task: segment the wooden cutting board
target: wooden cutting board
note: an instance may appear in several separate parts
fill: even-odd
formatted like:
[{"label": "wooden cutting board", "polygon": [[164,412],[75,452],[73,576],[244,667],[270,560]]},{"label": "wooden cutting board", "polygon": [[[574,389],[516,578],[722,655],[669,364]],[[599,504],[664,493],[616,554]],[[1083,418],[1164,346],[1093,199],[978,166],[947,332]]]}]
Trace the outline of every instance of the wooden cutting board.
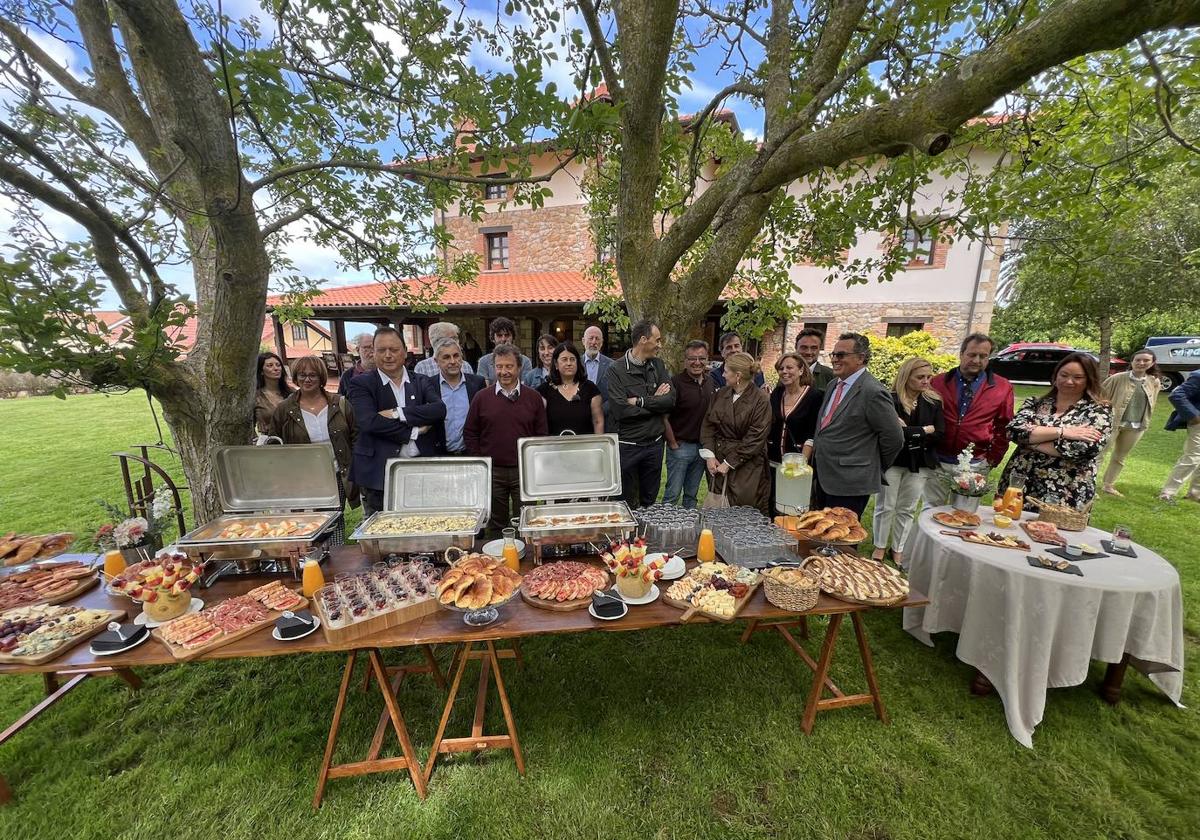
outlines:
[{"label": "wooden cutting board", "polygon": [[1040,539],[1029,530],[1025,521],[1020,523],[1021,528],[1033,542],[1045,545],[1049,545],[1059,547],[1065,547],[1068,541],[1064,538],[1060,541],[1051,541]]},{"label": "wooden cutting board", "polygon": [[[754,595],[761,583],[761,575],[759,581],[750,586],[746,594],[740,599],[735,600],[734,612],[730,617],[708,612],[702,609],[697,609],[689,602],[671,598],[666,595],[665,588],[661,597],[664,602],[674,607],[687,611],[692,611],[693,615],[701,615],[714,620],[728,623],[734,621],[743,608]],[[687,615],[683,621],[691,620],[692,615]]]},{"label": "wooden cutting board", "polygon": [[10,664],[37,665],[43,664],[56,658],[85,641],[106,630],[109,623],[125,618],[127,613],[123,610],[107,610],[108,616],[105,620],[101,621],[91,630],[65,640],[57,647],[51,650],[35,656],[16,656],[9,654],[0,654],[0,663]]},{"label": "wooden cutting board", "polygon": [[[164,645],[176,661],[182,662],[191,660],[257,632],[272,625],[282,615],[282,611],[268,611],[267,619],[247,626],[233,633],[223,633],[198,648],[184,648],[167,641],[161,634],[163,624],[151,630],[151,636]],[[308,599],[302,599],[302,603],[290,609],[294,612],[304,609],[308,606]],[[203,615],[204,609],[198,614]]]},{"label": "wooden cutting board", "polygon": [[984,540],[968,532],[946,531],[940,531],[943,535],[960,537],[964,542],[990,547],[1022,551],[1029,551],[1031,547],[1027,544],[1021,545],[1003,545]]},{"label": "wooden cutting board", "polygon": [[55,597],[44,602],[50,605],[59,605],[75,598],[94,587],[98,583],[99,577],[98,573],[86,578],[80,579],[75,587]]}]

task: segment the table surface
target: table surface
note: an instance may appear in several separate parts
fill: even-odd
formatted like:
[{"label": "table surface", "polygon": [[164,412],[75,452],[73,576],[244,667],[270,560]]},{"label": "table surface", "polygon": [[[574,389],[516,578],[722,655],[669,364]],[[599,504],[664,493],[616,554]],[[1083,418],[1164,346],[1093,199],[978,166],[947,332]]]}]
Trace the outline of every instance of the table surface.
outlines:
[{"label": "table surface", "polygon": [[[339,643],[328,643],[322,630],[292,642],[279,642],[271,636],[272,625],[190,661],[277,656],[368,648],[520,638],[537,635],[594,631],[612,632],[633,631],[681,624],[682,610],[665,603],[661,598],[648,605],[631,606],[628,615],[617,621],[595,620],[586,608],[566,612],[545,610],[529,605],[519,595],[499,609],[500,619],[485,628],[473,628],[465,624],[461,613],[443,609],[425,617],[366,637]],[[164,645],[152,638],[126,653],[108,656],[94,656],[85,641],[61,656],[42,665],[0,664],[0,675],[60,671],[106,666],[124,668],[178,663]],[[209,605],[246,592],[279,575],[249,575],[222,578],[210,588],[192,591]],[[323,571],[328,581],[338,574],[369,569],[374,563],[354,545],[335,548]],[[140,605],[124,597],[108,595],[100,585],[66,605],[90,608],[126,610],[130,621],[140,610]],[[768,621],[799,618],[801,614],[778,609],[766,601],[760,585],[735,620]],[[824,615],[862,611],[875,608],[846,602],[821,594],[815,607],[802,615]],[[905,601],[888,608],[918,607],[929,602],[919,592],[912,592]],[[710,620],[697,614],[688,623],[703,623]],[[284,583],[298,589],[300,583],[284,577]],[[526,562],[523,572],[532,567]]]}]

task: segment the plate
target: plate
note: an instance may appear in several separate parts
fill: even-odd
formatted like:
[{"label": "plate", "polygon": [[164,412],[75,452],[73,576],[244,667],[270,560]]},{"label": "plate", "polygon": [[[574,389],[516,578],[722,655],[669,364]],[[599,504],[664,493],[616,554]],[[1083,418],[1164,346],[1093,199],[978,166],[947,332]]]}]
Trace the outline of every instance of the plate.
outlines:
[{"label": "plate", "polygon": [[312,629],[300,635],[285,639],[280,636],[278,627],[273,627],[271,634],[272,638],[282,642],[289,642],[298,640],[306,637],[321,627],[321,620],[317,615],[313,615],[314,623]]},{"label": "plate", "polygon": [[136,642],[124,648],[110,651],[97,651],[93,648],[89,646],[89,651],[92,655],[100,657],[121,654],[133,649],[139,646],[152,636],[147,632]]},{"label": "plate", "polygon": [[[502,558],[502,552],[504,541],[503,539],[497,539],[486,542],[482,548],[482,553],[497,558]],[[523,560],[526,552],[525,543],[519,539],[515,539],[514,541],[518,549],[518,558]]]},{"label": "plate", "polygon": [[592,617],[602,621],[614,621],[625,617],[628,613],[628,605],[620,615],[608,617],[598,615],[594,610],[593,606],[589,604],[588,612]]},{"label": "plate", "polygon": [[[662,568],[660,578],[662,580],[675,580],[682,577],[686,572],[686,565],[682,557],[676,554],[671,556]],[[664,553],[657,553],[647,556],[647,560],[664,557]]]},{"label": "plate", "polygon": [[[134,618],[134,624],[145,626],[149,628],[156,628],[167,622],[160,622],[150,619],[143,610]],[[184,615],[198,612],[204,607],[204,603],[200,598],[193,597],[186,612],[181,615]]]},{"label": "plate", "polygon": [[657,585],[652,584],[650,589],[645,596],[635,599],[626,598],[615,586],[611,590],[614,594],[628,605],[643,605],[651,603],[659,598],[660,592]]}]

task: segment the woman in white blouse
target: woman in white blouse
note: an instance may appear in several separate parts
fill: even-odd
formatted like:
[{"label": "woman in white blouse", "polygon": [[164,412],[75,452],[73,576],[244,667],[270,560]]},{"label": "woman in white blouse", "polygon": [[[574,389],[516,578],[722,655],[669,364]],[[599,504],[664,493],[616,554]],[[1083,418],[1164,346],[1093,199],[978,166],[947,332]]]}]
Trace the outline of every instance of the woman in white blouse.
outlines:
[{"label": "woman in white blouse", "polygon": [[[348,496],[353,507],[357,507],[358,495],[355,489],[347,486],[356,428],[352,410],[348,401],[325,391],[328,376],[325,364],[316,356],[306,356],[295,360],[291,367],[292,379],[299,389],[277,406],[272,417],[272,433],[287,444],[325,443],[332,448],[335,458],[339,490],[343,506]],[[340,519],[333,542],[340,545],[344,538],[344,521]]]}]

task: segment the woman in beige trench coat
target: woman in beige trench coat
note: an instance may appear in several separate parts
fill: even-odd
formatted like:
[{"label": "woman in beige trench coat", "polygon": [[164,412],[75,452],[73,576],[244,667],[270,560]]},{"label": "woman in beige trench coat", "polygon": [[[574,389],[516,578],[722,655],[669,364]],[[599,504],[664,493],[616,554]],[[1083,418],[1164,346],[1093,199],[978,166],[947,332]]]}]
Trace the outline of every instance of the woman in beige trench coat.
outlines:
[{"label": "woman in beige trench coat", "polygon": [[701,442],[703,447],[713,452],[715,457],[706,460],[712,486],[719,490],[728,482],[727,496],[730,506],[743,505],[752,506],[769,515],[770,477],[766,457],[766,443],[772,420],[769,396],[753,383],[761,367],[748,353],[736,353],[725,360],[726,385],[717,392],[705,416],[701,430]]}]

